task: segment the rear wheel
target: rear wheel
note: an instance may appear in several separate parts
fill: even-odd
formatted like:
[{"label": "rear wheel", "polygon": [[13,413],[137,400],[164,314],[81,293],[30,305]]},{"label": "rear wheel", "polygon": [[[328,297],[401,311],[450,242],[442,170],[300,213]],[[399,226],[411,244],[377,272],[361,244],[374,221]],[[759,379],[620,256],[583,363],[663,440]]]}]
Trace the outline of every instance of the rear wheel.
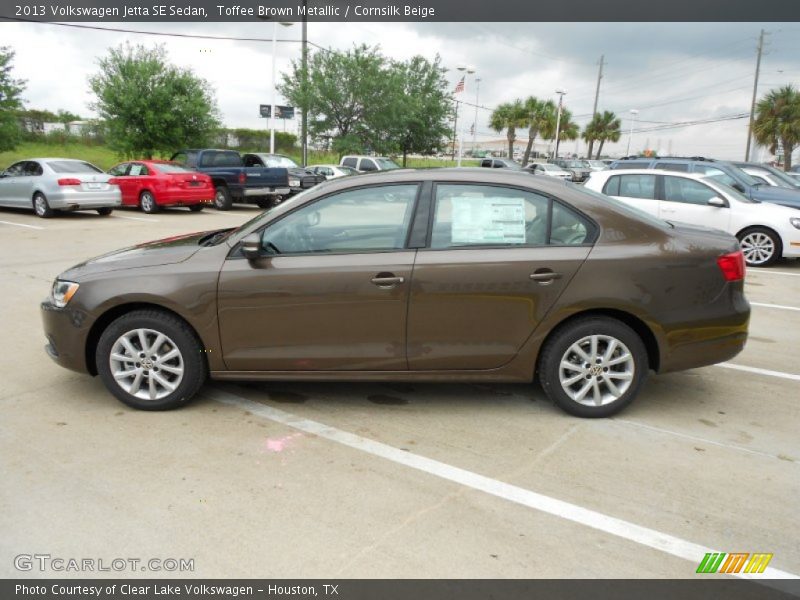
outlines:
[{"label": "rear wheel", "polygon": [[544,347],[539,364],[539,377],[545,392],[560,408],[573,415],[592,418],[610,416],[620,411],[633,401],[645,379],[648,369],[647,353],[644,345],[638,334],[622,322],[607,317],[586,317],[569,323],[557,330]]},{"label": "rear wheel", "polygon": [[41,218],[51,218],[55,213],[50,207],[48,202],[44,194],[37,192],[33,197],[32,203],[35,214]]},{"label": "rear wheel", "polygon": [[143,191],[140,195],[139,204],[142,211],[148,214],[153,214],[159,212],[159,207],[152,193],[148,191]]},{"label": "rear wheel", "polygon": [[199,212],[203,210],[204,206],[203,204],[195,204],[189,206],[189,210],[192,212]]},{"label": "rear wheel", "polygon": [[113,210],[113,208],[109,207],[103,207],[98,209],[97,208],[97,213],[101,216],[107,216],[112,214]]},{"label": "rear wheel", "polygon": [[753,267],[763,267],[772,265],[779,259],[782,254],[782,247],[780,239],[775,232],[763,227],[754,227],[743,231],[737,236],[739,240],[746,264]]},{"label": "rear wheel", "polygon": [[215,189],[214,206],[219,210],[229,210],[232,206],[232,198],[230,192],[226,186],[220,186]]},{"label": "rear wheel", "polygon": [[201,352],[201,345],[191,328],[182,320],[170,314],[156,310],[137,310],[119,317],[108,326],[99,339],[96,355],[96,365],[98,373],[108,390],[124,403],[141,410],[166,410],[185,404],[194,396],[203,384],[207,375],[206,365]]}]

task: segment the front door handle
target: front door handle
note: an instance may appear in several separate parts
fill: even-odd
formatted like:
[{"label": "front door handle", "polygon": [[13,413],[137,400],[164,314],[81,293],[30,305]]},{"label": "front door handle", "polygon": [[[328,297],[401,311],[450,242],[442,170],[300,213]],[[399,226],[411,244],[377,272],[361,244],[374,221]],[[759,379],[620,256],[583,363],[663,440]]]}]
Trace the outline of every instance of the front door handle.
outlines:
[{"label": "front door handle", "polygon": [[562,274],[554,272],[548,269],[541,269],[529,275],[529,279],[545,284],[550,283],[554,280],[562,278]]},{"label": "front door handle", "polygon": [[404,283],[405,279],[401,276],[396,276],[391,273],[380,273],[370,280],[374,285],[383,288],[390,288],[400,284]]}]

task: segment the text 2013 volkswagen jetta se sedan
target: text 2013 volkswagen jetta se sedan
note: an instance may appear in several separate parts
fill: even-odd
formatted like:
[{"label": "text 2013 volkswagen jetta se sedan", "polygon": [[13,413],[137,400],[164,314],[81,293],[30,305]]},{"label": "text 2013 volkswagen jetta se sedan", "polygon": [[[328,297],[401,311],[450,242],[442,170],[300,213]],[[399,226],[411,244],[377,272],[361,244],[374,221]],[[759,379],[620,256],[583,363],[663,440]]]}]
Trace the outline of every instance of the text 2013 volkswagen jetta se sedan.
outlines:
[{"label": "text 2013 volkswagen jetta se sedan", "polygon": [[745,344],[750,310],[743,293],[744,263],[735,238],[726,233],[663,222],[601,195],[548,178],[482,169],[396,171],[326,182],[264,213],[237,229],[190,234],[138,245],[87,261],[59,275],[42,307],[48,354],[63,367],[100,376],[113,395],[139,409],[168,409],[189,401],[208,377],[230,380],[373,380],[531,382],[537,375],[549,397],[564,410],[583,417],[608,416],[632,402],[649,371],[666,372],[722,362],[739,353]]}]

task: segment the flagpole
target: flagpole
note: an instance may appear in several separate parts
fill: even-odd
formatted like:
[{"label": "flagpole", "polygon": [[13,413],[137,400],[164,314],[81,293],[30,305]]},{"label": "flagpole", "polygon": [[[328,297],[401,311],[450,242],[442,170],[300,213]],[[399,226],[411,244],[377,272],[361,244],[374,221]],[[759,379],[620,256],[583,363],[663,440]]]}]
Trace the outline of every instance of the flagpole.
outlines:
[{"label": "flagpole", "polygon": [[[464,66],[460,66],[456,69],[465,73],[462,79],[460,93],[466,94],[467,89],[466,78],[468,74],[475,74],[475,68]],[[465,119],[462,119],[459,138],[459,150],[458,154],[457,167],[461,167],[462,165],[463,146],[464,134],[464,125]]]}]

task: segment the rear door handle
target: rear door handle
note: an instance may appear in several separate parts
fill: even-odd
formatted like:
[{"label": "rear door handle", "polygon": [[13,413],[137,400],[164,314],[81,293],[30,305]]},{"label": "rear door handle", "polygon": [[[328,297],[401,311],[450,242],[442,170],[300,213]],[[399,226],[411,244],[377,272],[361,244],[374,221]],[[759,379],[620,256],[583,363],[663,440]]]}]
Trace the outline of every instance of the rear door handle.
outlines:
[{"label": "rear door handle", "polygon": [[562,278],[562,274],[547,270],[539,270],[529,275],[529,278],[532,280],[543,283],[548,283],[554,280]]},{"label": "rear door handle", "polygon": [[379,287],[392,287],[396,285],[404,283],[405,279],[401,276],[395,276],[392,274],[379,274],[370,280],[373,284]]}]

